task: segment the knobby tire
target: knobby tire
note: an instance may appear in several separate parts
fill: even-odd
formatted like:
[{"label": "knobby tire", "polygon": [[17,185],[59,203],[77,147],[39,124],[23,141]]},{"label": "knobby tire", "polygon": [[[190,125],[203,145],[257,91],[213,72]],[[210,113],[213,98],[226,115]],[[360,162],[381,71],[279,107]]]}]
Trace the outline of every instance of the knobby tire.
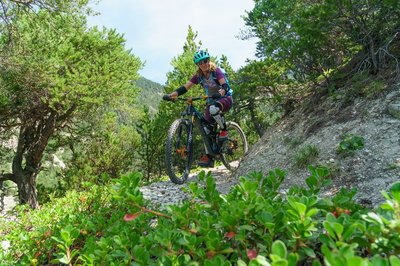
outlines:
[{"label": "knobby tire", "polygon": [[168,132],[166,144],[166,165],[167,173],[170,179],[174,183],[179,184],[183,184],[187,179],[189,175],[192,164],[193,158],[193,141],[192,136],[190,132],[190,121],[183,119],[176,119],[172,124]]},{"label": "knobby tire", "polygon": [[248,151],[248,143],[245,135],[243,131],[237,123],[233,122],[227,122],[228,137],[229,138],[222,143],[221,152],[221,160],[222,162],[228,170],[233,171],[238,168],[240,162],[247,153]]}]

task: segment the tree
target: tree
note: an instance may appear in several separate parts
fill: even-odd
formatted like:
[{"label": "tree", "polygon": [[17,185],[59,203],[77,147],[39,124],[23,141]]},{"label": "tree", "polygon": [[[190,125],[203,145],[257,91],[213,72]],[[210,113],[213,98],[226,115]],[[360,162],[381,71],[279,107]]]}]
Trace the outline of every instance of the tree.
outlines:
[{"label": "tree", "polygon": [[245,19],[246,23],[252,31],[252,35],[259,37],[258,48],[259,57],[273,58],[282,61],[292,72],[295,78],[300,81],[315,81],[320,75],[329,81],[329,74],[339,66],[348,63],[357,54],[361,53],[358,67],[362,64],[373,72],[377,74],[380,59],[378,51],[393,39],[400,25],[399,1],[393,0],[363,0],[359,1],[345,0],[312,1],[306,0],[257,0],[254,9],[250,11]]},{"label": "tree", "polygon": [[10,180],[17,183],[20,203],[27,203],[33,208],[37,208],[36,178],[41,169],[41,160],[50,139],[60,135],[65,136],[71,135],[81,127],[85,120],[90,129],[91,118],[103,106],[116,107],[124,100],[135,97],[136,91],[131,82],[138,78],[138,71],[142,64],[139,59],[124,48],[125,39],[114,30],[87,29],[85,16],[72,9],[68,12],[52,12],[39,9],[30,10],[18,15],[12,22],[12,27],[18,31],[11,46],[6,46],[10,42],[9,35],[2,34],[0,45],[3,51],[3,63],[0,68],[0,128],[3,132],[18,131],[18,144],[12,163],[12,172],[0,174],[0,181]]},{"label": "tree", "polygon": [[[235,111],[241,113],[241,116],[250,116],[248,120],[252,123],[255,132],[261,137],[268,125],[274,122],[277,117],[277,113],[281,113],[281,106],[294,95],[287,95],[287,86],[291,81],[287,74],[287,69],[278,61],[271,59],[251,61],[245,66],[238,70],[236,75],[235,106]],[[252,132],[245,132],[250,136]]]},{"label": "tree", "polygon": [[143,109],[144,114],[142,118],[138,121],[137,126],[137,130],[141,137],[141,144],[138,152],[140,156],[142,168],[144,172],[145,181],[149,182],[151,178],[151,175],[157,172],[157,157],[153,154],[160,154],[160,149],[162,152],[162,139],[159,137],[164,135],[156,131],[156,124],[152,118],[148,106],[144,106]]}]

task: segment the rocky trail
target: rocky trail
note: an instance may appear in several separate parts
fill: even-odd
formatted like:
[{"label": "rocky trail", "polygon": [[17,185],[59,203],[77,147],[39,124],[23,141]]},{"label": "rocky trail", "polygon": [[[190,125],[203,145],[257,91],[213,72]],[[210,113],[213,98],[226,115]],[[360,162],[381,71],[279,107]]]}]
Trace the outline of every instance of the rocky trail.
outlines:
[{"label": "rocky trail", "polygon": [[[170,181],[166,181],[156,182],[141,188],[141,191],[146,199],[150,200],[154,204],[162,209],[165,206],[173,204],[177,204],[189,198],[189,194],[182,189],[188,186],[189,183],[194,182],[200,182],[198,176],[199,172],[196,173],[192,173],[184,184],[179,185],[175,184]],[[232,173],[223,166],[212,168],[205,168],[204,170],[207,174],[208,170],[215,179],[217,188],[219,192],[225,194],[229,192],[231,187],[237,183],[237,179],[232,177]]]},{"label": "rocky trail", "polygon": [[[187,186],[191,182],[199,182],[198,176],[199,172],[191,174],[188,179],[184,184],[175,184],[170,181],[163,181],[157,182],[141,187],[141,191],[143,194],[144,198],[150,200],[153,205],[163,209],[166,205],[177,204],[189,198],[189,194],[182,189]],[[228,193],[231,187],[236,184],[237,179],[232,178],[232,173],[223,166],[219,166],[214,168],[205,168],[205,172],[211,171],[212,176],[215,178],[218,191],[224,194]],[[9,212],[16,206],[16,198],[11,195],[6,195],[2,194],[0,197],[0,216],[7,217]]]}]

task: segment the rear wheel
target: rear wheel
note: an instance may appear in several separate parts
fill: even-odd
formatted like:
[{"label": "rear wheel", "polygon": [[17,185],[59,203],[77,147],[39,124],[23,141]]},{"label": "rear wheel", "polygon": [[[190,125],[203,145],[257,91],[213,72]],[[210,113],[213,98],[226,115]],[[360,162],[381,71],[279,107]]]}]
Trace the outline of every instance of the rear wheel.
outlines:
[{"label": "rear wheel", "polygon": [[173,183],[180,184],[184,183],[187,179],[189,175],[191,166],[192,165],[193,155],[192,129],[190,122],[184,119],[178,119],[173,122],[169,130],[167,139],[166,144],[166,166],[168,175],[170,179]]},{"label": "rear wheel", "polygon": [[248,151],[248,145],[246,137],[243,131],[237,123],[233,122],[228,122],[226,123],[228,134],[228,139],[223,141],[221,148],[221,160],[227,169],[232,171],[238,168],[240,162],[244,156]]}]

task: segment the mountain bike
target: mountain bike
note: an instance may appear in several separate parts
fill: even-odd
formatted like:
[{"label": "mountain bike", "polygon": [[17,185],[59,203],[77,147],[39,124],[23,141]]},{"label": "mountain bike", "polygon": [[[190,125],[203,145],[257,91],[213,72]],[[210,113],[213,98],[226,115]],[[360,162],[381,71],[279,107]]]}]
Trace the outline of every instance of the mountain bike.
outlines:
[{"label": "mountain bike", "polygon": [[195,134],[194,131],[195,127],[199,130],[202,141],[213,158],[222,162],[228,170],[233,171],[238,167],[241,160],[248,151],[248,145],[246,137],[243,131],[237,123],[230,121],[226,121],[226,129],[228,132],[228,138],[224,140],[219,140],[219,133],[221,130],[217,122],[211,124],[204,119],[202,113],[200,113],[194,105],[194,102],[200,100],[206,100],[211,97],[205,96],[200,97],[176,98],[173,102],[180,101],[186,102],[185,110],[181,113],[181,117],[175,120],[170,126],[166,142],[166,167],[169,178],[173,183],[180,184],[184,183],[188,177],[192,166],[194,149],[195,143],[194,138]]}]

